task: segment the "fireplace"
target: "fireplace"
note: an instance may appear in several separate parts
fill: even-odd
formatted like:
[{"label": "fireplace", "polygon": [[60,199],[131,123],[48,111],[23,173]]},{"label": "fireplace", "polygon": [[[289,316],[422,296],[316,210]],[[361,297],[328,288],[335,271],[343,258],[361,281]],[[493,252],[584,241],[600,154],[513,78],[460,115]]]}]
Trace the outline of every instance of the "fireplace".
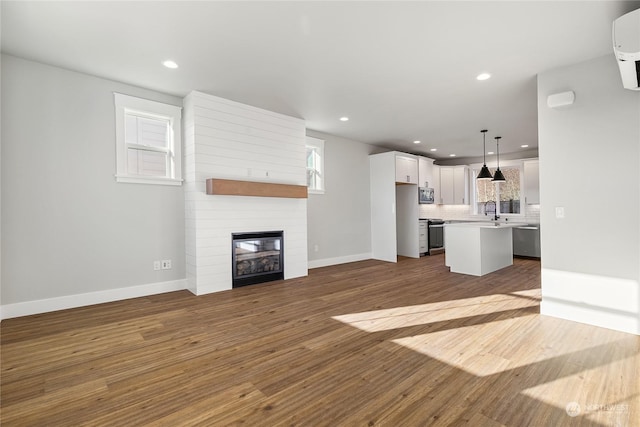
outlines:
[{"label": "fireplace", "polygon": [[271,231],[269,232],[232,233],[232,287],[235,288],[248,285],[284,279],[283,231]]}]

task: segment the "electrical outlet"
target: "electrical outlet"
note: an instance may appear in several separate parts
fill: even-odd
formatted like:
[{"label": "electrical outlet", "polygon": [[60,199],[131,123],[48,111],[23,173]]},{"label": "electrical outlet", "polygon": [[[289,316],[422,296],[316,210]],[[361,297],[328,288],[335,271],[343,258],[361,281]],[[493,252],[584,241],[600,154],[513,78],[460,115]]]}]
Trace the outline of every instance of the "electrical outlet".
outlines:
[{"label": "electrical outlet", "polygon": [[171,269],[172,267],[172,261],[170,260],[163,260],[162,259],[161,264],[162,269]]},{"label": "electrical outlet", "polygon": [[153,266],[154,270],[156,271],[161,269],[161,262],[159,261],[154,261]]},{"label": "electrical outlet", "polygon": [[561,219],[565,217],[565,212],[564,207],[555,207],[555,215],[557,219]]}]

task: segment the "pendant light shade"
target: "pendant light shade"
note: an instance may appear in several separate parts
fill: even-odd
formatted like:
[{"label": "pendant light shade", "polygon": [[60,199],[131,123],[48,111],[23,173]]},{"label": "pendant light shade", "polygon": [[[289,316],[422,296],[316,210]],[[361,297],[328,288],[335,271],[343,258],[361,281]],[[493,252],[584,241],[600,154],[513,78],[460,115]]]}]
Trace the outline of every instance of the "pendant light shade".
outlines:
[{"label": "pendant light shade", "polygon": [[487,130],[485,128],[484,130],[480,130],[483,135],[483,165],[477,177],[478,180],[489,180],[493,178],[491,173],[488,168],[486,164],[486,134]]},{"label": "pendant light shade", "polygon": [[490,180],[494,177],[491,174],[491,173],[486,165],[483,165],[477,177],[478,180]]},{"label": "pendant light shade", "polygon": [[495,173],[492,181],[495,182],[505,182],[506,180],[506,179],[500,169],[497,169]]},{"label": "pendant light shade", "polygon": [[503,174],[500,169],[499,164],[499,140],[502,137],[498,136],[496,138],[495,136],[496,142],[497,163],[497,169],[492,180],[492,182],[505,182],[506,180]]}]

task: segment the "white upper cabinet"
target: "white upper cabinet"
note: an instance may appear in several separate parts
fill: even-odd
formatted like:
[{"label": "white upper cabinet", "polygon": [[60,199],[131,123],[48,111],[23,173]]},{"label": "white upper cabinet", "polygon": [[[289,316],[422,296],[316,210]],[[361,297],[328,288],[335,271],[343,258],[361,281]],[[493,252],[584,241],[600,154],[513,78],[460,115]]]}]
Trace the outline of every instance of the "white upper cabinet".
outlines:
[{"label": "white upper cabinet", "polygon": [[432,167],[432,177],[433,183],[430,183],[434,189],[434,203],[438,204],[442,203],[441,199],[441,195],[440,172],[440,166],[434,164]]},{"label": "white upper cabinet", "polygon": [[414,184],[418,184],[418,161],[416,157],[408,155],[396,155],[396,183]]},{"label": "white upper cabinet", "polygon": [[433,188],[434,192],[434,203],[440,203],[440,167],[434,164],[434,160],[429,158],[420,156],[418,159],[418,166],[419,172],[418,187],[424,187]]},{"label": "white upper cabinet", "polygon": [[469,204],[469,184],[468,186],[469,168],[466,166],[458,166],[454,168],[453,186],[454,188],[454,204]]},{"label": "white upper cabinet", "polygon": [[418,187],[433,187],[433,163],[435,160],[423,157],[418,157]]},{"label": "white upper cabinet", "polygon": [[464,205],[469,204],[469,168],[466,166],[440,166],[440,204],[455,205]]},{"label": "white upper cabinet", "polygon": [[440,166],[440,204],[454,204],[454,198],[453,175],[453,168],[449,167],[444,167]]},{"label": "white upper cabinet", "polygon": [[524,180],[524,189],[525,203],[529,205],[540,203],[539,186],[539,160],[527,160],[523,162]]}]

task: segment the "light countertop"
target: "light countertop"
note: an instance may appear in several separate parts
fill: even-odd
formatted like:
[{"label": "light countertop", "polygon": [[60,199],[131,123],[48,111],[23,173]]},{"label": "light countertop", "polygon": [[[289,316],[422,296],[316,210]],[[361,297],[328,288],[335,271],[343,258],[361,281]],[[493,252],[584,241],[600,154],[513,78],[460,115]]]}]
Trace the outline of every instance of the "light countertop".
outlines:
[{"label": "light countertop", "polygon": [[457,227],[480,228],[489,228],[493,229],[498,228],[512,228],[521,227],[529,225],[528,223],[514,222],[504,222],[482,221],[478,221],[476,222],[461,222],[451,223],[445,224],[445,227]]}]

